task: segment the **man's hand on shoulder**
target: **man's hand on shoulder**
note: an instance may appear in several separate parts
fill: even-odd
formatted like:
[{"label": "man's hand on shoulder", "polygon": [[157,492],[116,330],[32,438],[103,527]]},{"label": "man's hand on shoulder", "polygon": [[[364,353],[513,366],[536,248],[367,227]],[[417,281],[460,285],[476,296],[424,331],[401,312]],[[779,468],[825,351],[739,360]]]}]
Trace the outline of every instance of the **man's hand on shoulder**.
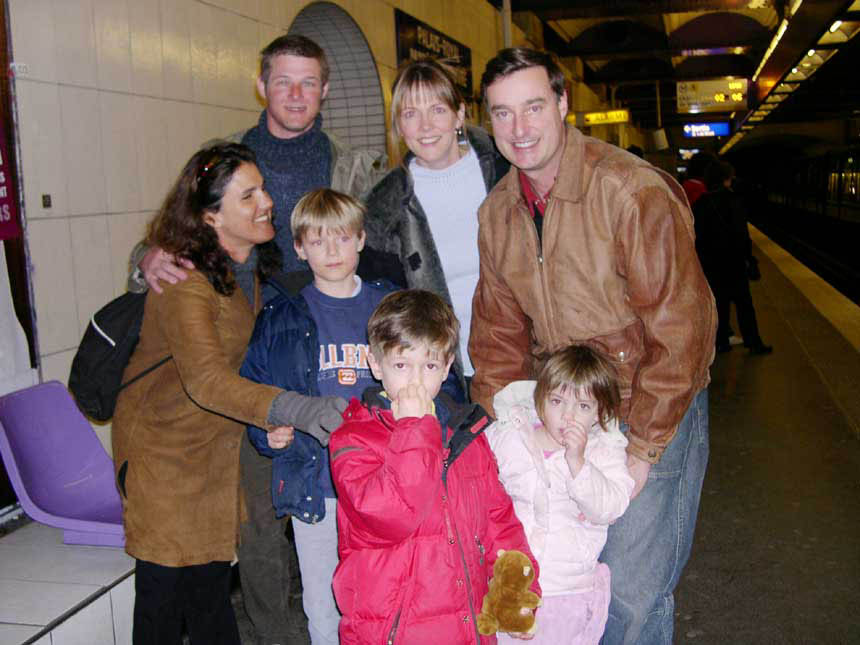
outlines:
[{"label": "man's hand on shoulder", "polygon": [[173,284],[186,279],[188,275],[184,269],[190,270],[195,268],[189,260],[180,259],[158,247],[152,247],[144,256],[139,263],[139,267],[149,288],[158,293],[163,293],[159,281],[163,281]]},{"label": "man's hand on shoulder", "polygon": [[647,483],[649,473],[652,465],[648,462],[628,453],[627,460],[627,466],[630,474],[634,481],[634,488],[631,494],[631,501],[637,497]]}]

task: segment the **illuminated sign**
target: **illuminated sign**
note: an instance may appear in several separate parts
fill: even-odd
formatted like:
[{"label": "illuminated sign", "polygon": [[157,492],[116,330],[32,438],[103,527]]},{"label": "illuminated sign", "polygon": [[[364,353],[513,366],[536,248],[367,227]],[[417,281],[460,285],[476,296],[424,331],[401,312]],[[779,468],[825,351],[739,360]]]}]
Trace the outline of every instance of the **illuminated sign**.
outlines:
[{"label": "illuminated sign", "polygon": [[677,109],[679,113],[728,112],[747,109],[748,79],[726,77],[717,80],[677,82]]},{"label": "illuminated sign", "polygon": [[689,161],[693,156],[699,152],[699,149],[686,149],[682,148],[678,150],[680,158],[684,161]]},{"label": "illuminated sign", "polygon": [[444,59],[453,72],[457,86],[468,101],[473,94],[471,49],[450,37],[398,9],[395,9],[395,23],[398,66],[404,62],[427,58]]},{"label": "illuminated sign", "polygon": [[697,123],[685,124],[683,127],[683,135],[686,137],[704,137],[727,136],[730,134],[729,122],[714,122],[712,123]]},{"label": "illuminated sign", "polygon": [[583,123],[587,126],[621,123],[627,123],[630,119],[628,109],[619,109],[601,112],[592,112],[583,114]]}]

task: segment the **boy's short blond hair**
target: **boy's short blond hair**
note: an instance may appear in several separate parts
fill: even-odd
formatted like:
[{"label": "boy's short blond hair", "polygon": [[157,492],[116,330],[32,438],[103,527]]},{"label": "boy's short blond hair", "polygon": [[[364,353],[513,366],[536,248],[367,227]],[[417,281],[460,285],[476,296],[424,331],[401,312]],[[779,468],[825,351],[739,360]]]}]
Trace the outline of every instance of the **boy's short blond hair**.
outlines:
[{"label": "boy's short blond hair", "polygon": [[315,231],[321,235],[324,229],[346,231],[352,234],[361,234],[364,230],[364,218],[366,210],[362,203],[348,195],[328,188],[320,188],[307,193],[298,201],[292,212],[290,222],[291,232],[295,243],[301,245],[304,238],[310,231]]},{"label": "boy's short blond hair", "polygon": [[588,392],[597,402],[599,423],[605,430],[610,420],[619,418],[621,399],[616,373],[610,362],[593,349],[583,345],[572,345],[551,355],[540,370],[534,394],[534,401],[539,417],[544,420],[546,402],[550,394],[561,387],[565,390],[570,387],[576,392]]},{"label": "boy's short blond hair", "polygon": [[426,290],[410,289],[390,293],[382,299],[370,318],[368,324],[368,338],[371,353],[379,360],[390,352],[407,349],[424,342],[432,351],[438,352],[443,360],[447,360],[454,356],[458,342],[459,330],[460,325],[451,307],[439,296]]}]

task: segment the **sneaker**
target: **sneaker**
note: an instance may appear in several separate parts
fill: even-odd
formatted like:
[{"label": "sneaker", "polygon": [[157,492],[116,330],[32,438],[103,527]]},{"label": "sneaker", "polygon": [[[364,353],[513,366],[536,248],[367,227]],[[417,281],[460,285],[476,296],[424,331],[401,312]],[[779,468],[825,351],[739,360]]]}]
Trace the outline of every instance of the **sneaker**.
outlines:
[{"label": "sneaker", "polygon": [[742,338],[737,336],[737,335],[732,334],[729,338],[729,345],[734,346],[743,344],[743,340]]}]

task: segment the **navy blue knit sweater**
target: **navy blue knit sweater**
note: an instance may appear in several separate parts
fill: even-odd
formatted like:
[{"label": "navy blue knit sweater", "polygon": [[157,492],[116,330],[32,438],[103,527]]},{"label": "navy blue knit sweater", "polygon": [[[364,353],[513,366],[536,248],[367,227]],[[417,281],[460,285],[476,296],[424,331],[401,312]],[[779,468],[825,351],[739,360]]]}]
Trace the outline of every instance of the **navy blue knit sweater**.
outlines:
[{"label": "navy blue knit sweater", "polygon": [[307,265],[298,258],[293,247],[293,240],[290,229],[290,215],[299,198],[312,189],[330,186],[331,180],[332,150],[328,137],[322,130],[322,116],[318,115],[310,130],[292,139],[282,139],[270,134],[267,125],[267,113],[263,109],[256,127],[249,129],[241,141],[256,153],[258,166],[264,179],[264,184],[274,203],[274,224],[276,232],[275,240],[283,255],[283,269],[286,273],[307,269]]}]

